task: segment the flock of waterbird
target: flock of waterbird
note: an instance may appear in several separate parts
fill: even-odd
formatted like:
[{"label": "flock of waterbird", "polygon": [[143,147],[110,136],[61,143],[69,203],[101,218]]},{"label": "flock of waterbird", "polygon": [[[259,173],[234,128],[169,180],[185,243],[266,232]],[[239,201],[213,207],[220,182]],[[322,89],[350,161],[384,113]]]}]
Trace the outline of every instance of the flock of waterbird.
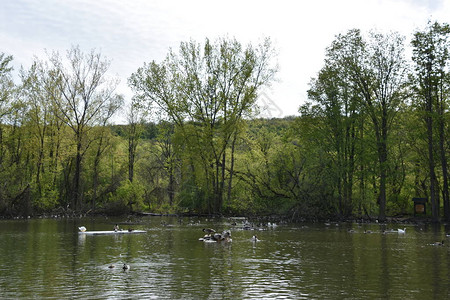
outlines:
[{"label": "flock of waterbird", "polygon": [[210,228],[204,228],[202,231],[206,234],[202,237],[198,239],[201,241],[208,242],[216,243],[214,242],[230,242],[232,241],[231,236],[231,231],[229,230],[225,230],[221,233],[217,233],[214,229]]},{"label": "flock of waterbird", "polygon": [[[199,241],[202,241],[206,243],[227,243],[232,242],[231,234],[231,230],[225,230],[220,233],[212,228],[204,228],[202,229],[204,236],[199,238]],[[238,225],[235,221],[230,224],[239,230],[244,230],[261,231],[269,229],[274,229],[279,225],[270,222],[256,225],[252,223],[245,219],[242,223]],[[383,230],[378,233],[385,234],[393,234],[406,235],[406,227],[402,228]],[[366,230],[362,231],[351,228],[346,231],[349,233],[358,233],[371,234],[377,232],[370,230]],[[445,240],[435,242],[429,245],[438,246],[444,246]],[[250,240],[255,243],[261,241],[257,235],[253,235]],[[123,271],[127,271],[130,270],[130,265],[124,263],[122,267]],[[84,231],[87,229],[83,226],[78,228],[80,231]],[[161,226],[170,226],[165,222],[161,222]],[[115,268],[114,264],[108,267],[109,269]],[[325,223],[326,226],[331,226],[331,223]],[[450,238],[450,232],[445,236]],[[336,223],[336,227],[340,225]],[[116,226],[114,229],[116,230]]]},{"label": "flock of waterbird", "polygon": [[[202,231],[206,234],[198,240],[207,243],[227,243],[232,242],[231,234],[231,230],[225,230],[220,233],[216,232],[216,230],[211,228],[203,228]],[[247,220],[243,220],[242,227],[237,227],[238,229],[245,230],[252,230],[259,231],[276,228],[278,225],[275,223],[267,222],[269,223],[255,225]],[[125,263],[124,263],[122,267],[123,271],[127,271],[130,270],[130,265]],[[257,242],[262,241],[256,236],[258,235],[253,235],[250,240],[253,242]],[[82,232],[86,232],[86,227],[82,226],[77,229]],[[171,224],[167,224],[164,220],[161,223],[162,226],[167,227]],[[115,266],[113,263],[107,267],[111,269],[115,268]],[[114,227],[114,231],[118,231],[118,226],[117,223]],[[239,226],[236,222],[230,223],[233,226]]]},{"label": "flock of waterbird", "polygon": [[[226,230],[221,233],[217,233],[214,229],[210,228],[204,228],[202,231],[206,234],[198,240],[208,243],[221,242],[232,242],[231,235],[231,230]],[[245,219],[242,223],[242,227],[236,227],[237,229],[246,230],[261,231],[275,228],[278,226],[276,223],[270,222],[264,223],[260,223],[256,225],[252,223]],[[258,235],[253,235],[251,239],[249,239],[253,242],[257,242],[261,240],[256,236]],[[230,224],[233,226],[239,226],[235,221]]]},{"label": "flock of waterbird", "polygon": [[[393,233],[404,234],[406,233],[406,228],[401,229],[401,228],[397,229],[383,230],[380,232],[383,234]],[[365,235],[366,234],[368,234],[375,233],[371,230],[364,230]],[[354,233],[357,231],[353,229],[348,229],[348,232],[350,233]]]},{"label": "flock of waterbird", "polygon": [[[406,234],[406,228],[399,228],[397,229],[382,230],[381,233],[383,234],[388,234],[397,233],[402,235]],[[443,241],[438,241],[430,244],[430,245],[435,246],[444,246],[445,244],[445,240],[441,240]],[[375,233],[371,230],[364,230],[363,232],[364,234],[368,234]],[[352,228],[347,230],[350,233],[354,233],[358,232],[354,229]],[[446,237],[450,237],[450,233],[448,233],[447,232]],[[327,223],[325,224],[328,226],[331,224]]]}]

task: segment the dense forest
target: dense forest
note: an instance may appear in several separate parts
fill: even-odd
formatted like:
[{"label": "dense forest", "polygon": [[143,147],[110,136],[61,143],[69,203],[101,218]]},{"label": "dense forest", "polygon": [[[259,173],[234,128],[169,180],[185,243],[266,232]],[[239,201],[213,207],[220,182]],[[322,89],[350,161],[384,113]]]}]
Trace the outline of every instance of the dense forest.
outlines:
[{"label": "dense forest", "polygon": [[[114,117],[124,105],[124,97],[116,93],[117,79],[108,76],[109,61],[93,50],[87,53],[74,46],[63,56],[55,52],[42,59],[36,58],[30,68],[18,70],[18,80],[14,79],[12,66],[13,56],[0,52],[0,215],[9,217],[48,214],[101,213],[118,214],[136,211],[159,213],[232,214],[262,215],[279,214],[294,218],[343,218],[371,216],[383,221],[388,216],[412,214],[412,197],[428,198],[429,216],[435,221],[450,220],[448,183],[450,67],[450,25],[430,22],[426,27],[415,32],[410,41],[396,33],[362,32],[356,28],[337,35],[325,52],[324,66],[311,79],[307,103],[299,104],[299,116],[271,119],[256,118],[258,94],[275,80],[277,71],[276,52],[268,38],[257,45],[244,45],[234,39],[222,38],[213,42],[207,39],[201,44],[193,41],[181,43],[178,53],[171,50],[163,61],[146,63],[129,77],[128,83],[135,95],[126,109],[127,124],[113,124]],[[411,49],[410,58],[404,49]]]}]

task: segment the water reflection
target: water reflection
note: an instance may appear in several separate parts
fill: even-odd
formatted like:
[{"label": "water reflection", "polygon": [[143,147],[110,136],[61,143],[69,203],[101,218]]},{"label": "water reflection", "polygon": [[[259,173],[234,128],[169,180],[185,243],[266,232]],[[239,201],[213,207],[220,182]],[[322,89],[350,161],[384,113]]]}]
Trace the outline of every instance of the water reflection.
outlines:
[{"label": "water reflection", "polygon": [[[406,234],[382,233],[386,228],[378,225],[353,226],[354,231],[349,233],[346,226],[326,226],[322,224],[305,226],[285,225],[258,232],[259,242],[251,241],[255,232],[233,228],[226,220],[210,221],[203,219],[193,222],[186,221],[180,224],[176,219],[167,218],[162,226],[160,218],[141,219],[133,228],[147,230],[146,234],[91,236],[77,234],[78,226],[85,225],[90,230],[109,230],[116,220],[101,219],[0,221],[0,287],[3,298],[34,298],[185,299],[235,299],[266,298],[313,299],[332,298],[353,299],[372,298],[409,299],[443,299],[449,297],[450,275],[450,246],[432,246],[436,240],[446,239],[443,228],[408,226]],[[206,243],[198,241],[204,227],[213,227],[219,230],[232,229],[233,243]],[[122,270],[123,264],[130,264],[130,270]],[[372,234],[364,234],[370,229]]]}]

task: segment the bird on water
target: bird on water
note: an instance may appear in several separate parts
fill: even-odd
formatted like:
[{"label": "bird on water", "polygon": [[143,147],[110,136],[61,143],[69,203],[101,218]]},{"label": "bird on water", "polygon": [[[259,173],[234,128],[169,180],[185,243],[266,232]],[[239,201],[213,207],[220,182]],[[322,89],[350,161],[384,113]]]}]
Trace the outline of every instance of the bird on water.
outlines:
[{"label": "bird on water", "polygon": [[204,228],[203,231],[204,232],[208,234],[211,234],[217,232],[213,229],[209,228]]}]

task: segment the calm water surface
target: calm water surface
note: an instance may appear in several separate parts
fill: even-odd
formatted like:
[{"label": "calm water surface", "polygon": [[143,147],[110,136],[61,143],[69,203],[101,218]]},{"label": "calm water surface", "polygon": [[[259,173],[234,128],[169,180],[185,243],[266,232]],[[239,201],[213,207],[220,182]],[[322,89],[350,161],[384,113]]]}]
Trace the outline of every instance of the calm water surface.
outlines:
[{"label": "calm water surface", "polygon": [[[80,235],[77,227],[84,225],[90,230],[111,230],[114,223],[125,220],[100,218],[53,220],[55,219],[0,220],[0,298],[16,298],[37,299],[44,298],[63,299],[72,298],[95,299],[250,299],[254,298],[277,299],[450,299],[450,246],[433,246],[434,242],[444,240],[450,244],[450,238],[445,237],[446,227],[407,226],[406,234],[391,233],[383,234],[384,229],[398,229],[398,225],[316,224],[284,224],[272,229],[257,232],[240,229],[231,225],[229,220],[183,219],[181,223],[175,218],[146,217],[135,221],[133,228],[147,230],[145,234],[92,236]],[[204,227],[212,227],[218,230],[231,229],[233,241],[229,243],[206,243],[199,241]],[[259,242],[251,242],[251,236],[258,234]],[[130,270],[122,271],[123,262],[130,265]],[[354,233],[347,232],[350,227],[354,229]],[[162,220],[170,226],[160,225]],[[373,231],[369,235],[365,230]]]}]

